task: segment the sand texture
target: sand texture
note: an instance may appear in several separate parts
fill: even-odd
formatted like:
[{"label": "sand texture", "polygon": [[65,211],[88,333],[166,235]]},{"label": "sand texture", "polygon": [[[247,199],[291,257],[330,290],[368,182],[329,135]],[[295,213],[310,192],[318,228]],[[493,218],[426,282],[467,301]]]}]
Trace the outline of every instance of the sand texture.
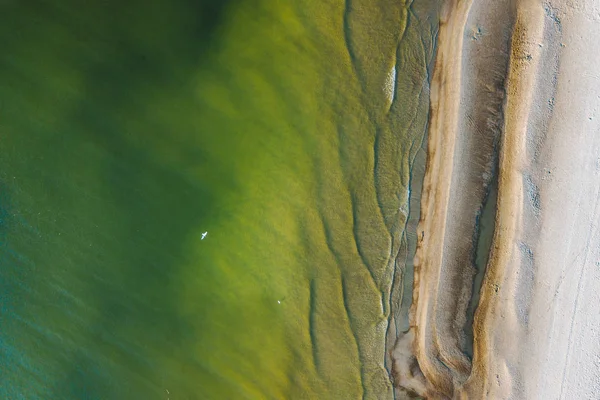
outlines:
[{"label": "sand texture", "polygon": [[391,357],[395,364],[397,393],[435,399],[600,399],[600,208],[600,115],[600,3],[589,0],[570,1],[504,0],[447,1],[441,14],[436,59],[432,78],[426,166],[417,231],[418,242],[414,260],[414,282],[409,331],[400,335]]}]

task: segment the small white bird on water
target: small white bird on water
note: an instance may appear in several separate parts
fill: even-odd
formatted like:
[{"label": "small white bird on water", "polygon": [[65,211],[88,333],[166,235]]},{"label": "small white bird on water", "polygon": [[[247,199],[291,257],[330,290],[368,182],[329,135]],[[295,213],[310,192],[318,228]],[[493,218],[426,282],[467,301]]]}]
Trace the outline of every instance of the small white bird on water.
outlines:
[{"label": "small white bird on water", "polygon": [[209,232],[204,232],[203,234],[202,232],[201,240],[204,240],[208,233]]}]

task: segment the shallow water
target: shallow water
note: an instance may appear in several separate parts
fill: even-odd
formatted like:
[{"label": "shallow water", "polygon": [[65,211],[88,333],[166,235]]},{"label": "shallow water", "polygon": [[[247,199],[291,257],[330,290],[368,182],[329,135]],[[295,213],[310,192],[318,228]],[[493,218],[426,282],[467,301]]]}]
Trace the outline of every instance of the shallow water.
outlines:
[{"label": "shallow water", "polygon": [[383,398],[392,396],[383,355],[390,308],[389,297],[397,256],[406,244],[403,238],[411,163],[422,141],[427,117],[427,65],[431,59],[436,26],[434,2],[423,1],[410,5],[395,1],[232,1],[226,2],[95,2],[94,7],[68,1],[23,5],[13,1],[0,4],[0,370],[0,397],[10,399],[177,399]]}]

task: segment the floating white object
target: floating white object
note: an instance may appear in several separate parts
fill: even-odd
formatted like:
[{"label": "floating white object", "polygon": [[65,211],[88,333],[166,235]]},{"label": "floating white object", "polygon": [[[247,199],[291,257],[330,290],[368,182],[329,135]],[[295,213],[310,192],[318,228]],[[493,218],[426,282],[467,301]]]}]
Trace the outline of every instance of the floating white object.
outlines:
[{"label": "floating white object", "polygon": [[278,304],[282,303],[278,300],[278,302],[277,300]]},{"label": "floating white object", "polygon": [[207,236],[208,232],[204,232],[203,234],[202,232],[201,240],[205,240],[203,239]]},{"label": "floating white object", "polygon": [[396,85],[396,68],[395,64],[389,72],[386,80],[384,84],[384,92],[386,97],[388,101],[388,109],[394,101]]}]

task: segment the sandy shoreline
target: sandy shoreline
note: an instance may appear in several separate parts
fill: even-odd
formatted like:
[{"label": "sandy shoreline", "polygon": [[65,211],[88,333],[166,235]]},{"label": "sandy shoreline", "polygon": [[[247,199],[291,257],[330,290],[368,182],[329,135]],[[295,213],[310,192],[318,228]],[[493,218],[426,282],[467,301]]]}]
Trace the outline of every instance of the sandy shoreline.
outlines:
[{"label": "sandy shoreline", "polygon": [[[548,3],[532,0],[481,2],[458,1],[450,2],[442,18],[432,87],[427,166],[421,202],[421,219],[417,231],[419,242],[415,258],[415,278],[410,330],[398,341],[394,355],[395,369],[404,373],[397,386],[427,398],[511,399],[596,398],[600,395],[600,267],[600,207],[600,124],[600,74],[593,71],[600,62],[600,6],[591,1],[553,1]],[[466,333],[468,302],[479,290],[473,283],[475,254],[480,236],[479,217],[493,178],[499,181],[494,237],[470,337]],[[470,344],[474,350],[472,359],[465,354]]]}]

